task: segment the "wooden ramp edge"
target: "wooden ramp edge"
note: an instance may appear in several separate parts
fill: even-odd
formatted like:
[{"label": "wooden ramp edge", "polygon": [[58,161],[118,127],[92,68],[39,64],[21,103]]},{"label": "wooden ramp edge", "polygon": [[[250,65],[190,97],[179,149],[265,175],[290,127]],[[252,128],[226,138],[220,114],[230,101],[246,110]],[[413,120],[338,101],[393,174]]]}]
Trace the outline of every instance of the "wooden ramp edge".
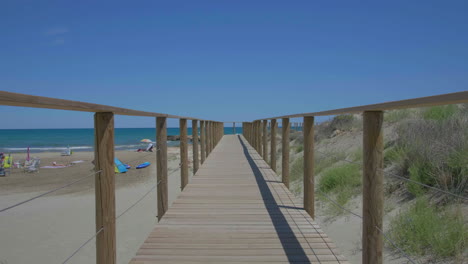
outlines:
[{"label": "wooden ramp edge", "polygon": [[302,201],[296,198],[278,179],[275,173],[250,145],[240,136],[226,134],[193,178],[153,230],[130,263],[135,264],[170,263],[305,263],[338,264],[348,263],[325,233],[302,208]]}]

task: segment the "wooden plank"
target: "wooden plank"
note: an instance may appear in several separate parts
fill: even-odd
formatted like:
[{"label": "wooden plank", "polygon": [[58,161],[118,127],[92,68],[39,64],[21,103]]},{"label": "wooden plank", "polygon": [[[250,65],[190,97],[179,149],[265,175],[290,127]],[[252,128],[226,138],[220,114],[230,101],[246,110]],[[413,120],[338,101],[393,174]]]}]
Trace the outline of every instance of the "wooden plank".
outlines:
[{"label": "wooden plank", "polygon": [[157,207],[158,211],[158,222],[163,217],[168,208],[168,176],[167,143],[167,121],[165,117],[156,117],[156,144],[157,148],[156,159],[157,182],[158,186],[157,187],[158,203]]},{"label": "wooden plank", "polygon": [[201,158],[201,163],[202,165],[205,161],[206,157],[206,129],[205,127],[206,121],[200,121],[200,140]]},{"label": "wooden plank", "polygon": [[271,143],[270,150],[270,165],[271,169],[275,172],[277,171],[276,158],[276,144],[277,124],[276,119],[272,119],[271,122],[270,139]]},{"label": "wooden plank", "polygon": [[336,115],[354,113],[361,113],[367,111],[381,111],[401,109],[436,106],[441,105],[453,104],[468,103],[468,91],[462,91],[464,92],[459,92],[439,95],[396,101],[374,104],[344,108],[337,109],[318,112],[304,113],[294,114],[275,117],[265,118],[261,119],[266,119],[295,118],[309,116],[319,116]]},{"label": "wooden plank", "polygon": [[198,127],[198,120],[192,120],[192,132],[193,156],[193,172],[195,175],[199,168],[199,146]]},{"label": "wooden plank", "polygon": [[114,117],[113,113],[109,113],[104,112],[94,114],[95,140],[95,168],[96,174],[95,178],[96,224],[96,232],[99,232],[96,238],[96,263],[101,264],[111,264],[116,263],[116,229],[115,220],[116,216],[115,211],[115,183],[114,160]]},{"label": "wooden plank", "polygon": [[[339,263],[345,260],[331,240],[319,227],[302,207],[302,201],[294,196],[277,178],[276,173],[268,168],[268,164],[260,157],[256,151],[246,140],[235,135],[227,135],[222,137],[215,151],[207,158],[197,174],[174,202],[161,221],[155,227],[130,263],[231,263],[260,263],[264,262],[293,263]],[[220,129],[222,124],[215,124]]]},{"label": "wooden plank", "polygon": [[313,218],[315,218],[314,211],[315,213],[314,204],[315,200],[314,187],[314,117],[304,117],[304,130],[303,134],[304,140],[304,173],[303,177],[304,187],[304,208],[309,214]]},{"label": "wooden plank", "polygon": [[188,150],[187,129],[187,120],[185,119],[180,119],[180,152],[181,164],[180,168],[181,172],[181,190],[183,190],[188,183]]},{"label": "wooden plank", "polygon": [[289,160],[290,144],[289,140],[290,134],[290,129],[289,118],[283,118],[282,121],[282,181],[284,185],[288,188],[289,188]]},{"label": "wooden plank", "polygon": [[25,107],[42,108],[62,110],[67,110],[89,112],[111,112],[117,115],[139,116],[158,117],[178,118],[193,119],[197,119],[199,118],[186,117],[182,117],[174,115],[159,113],[141,111],[111,106],[76,101],[53,98],[16,93],[0,91],[0,105],[17,106]]},{"label": "wooden plank", "polygon": [[371,112],[366,110],[363,117],[363,162],[363,209],[362,262],[365,264],[382,264],[383,241],[382,234],[378,229],[383,230],[383,209],[384,203],[383,174],[383,132],[382,128],[383,120],[383,112],[379,111]]}]

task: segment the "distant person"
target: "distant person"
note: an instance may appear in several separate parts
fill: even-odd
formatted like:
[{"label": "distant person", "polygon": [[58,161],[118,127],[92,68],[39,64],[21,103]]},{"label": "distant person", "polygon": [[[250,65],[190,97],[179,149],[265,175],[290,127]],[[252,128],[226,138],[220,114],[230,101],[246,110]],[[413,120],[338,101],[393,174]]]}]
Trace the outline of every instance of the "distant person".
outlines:
[{"label": "distant person", "polygon": [[153,143],[149,143],[149,144],[146,149],[138,149],[137,152],[153,152],[154,145],[153,144]]}]

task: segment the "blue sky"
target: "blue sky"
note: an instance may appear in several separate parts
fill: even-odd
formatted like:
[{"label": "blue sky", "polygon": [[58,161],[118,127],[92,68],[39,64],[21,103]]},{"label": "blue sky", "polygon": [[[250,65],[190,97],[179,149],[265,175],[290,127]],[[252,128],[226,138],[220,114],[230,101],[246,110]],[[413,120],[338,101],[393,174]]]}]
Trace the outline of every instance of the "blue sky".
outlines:
[{"label": "blue sky", "polygon": [[[148,111],[160,112],[218,120],[241,121],[291,113],[315,111],[468,90],[468,1],[231,1],[223,0],[201,1],[45,1],[6,0],[0,2],[0,90],[97,103]],[[92,114],[27,108],[0,107],[7,122],[2,122],[2,128],[93,127]],[[151,127],[155,122],[150,118],[118,117],[115,125],[119,127]],[[171,120],[168,126],[175,126],[178,120]]]}]

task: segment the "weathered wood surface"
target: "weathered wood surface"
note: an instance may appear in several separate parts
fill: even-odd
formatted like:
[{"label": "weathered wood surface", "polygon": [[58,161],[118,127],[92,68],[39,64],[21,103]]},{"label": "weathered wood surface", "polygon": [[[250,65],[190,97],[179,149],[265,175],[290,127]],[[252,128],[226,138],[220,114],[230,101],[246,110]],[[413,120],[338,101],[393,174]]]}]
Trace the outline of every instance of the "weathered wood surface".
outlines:
[{"label": "weathered wood surface", "polygon": [[383,238],[382,234],[378,229],[383,230],[383,224],[384,193],[383,182],[383,162],[384,158],[383,151],[383,112],[379,111],[373,112],[364,112],[363,119],[363,159],[364,163],[363,170],[363,208],[362,261],[363,264],[381,264],[383,260],[382,256],[383,252]]},{"label": "weathered wood surface", "polygon": [[180,137],[181,135],[180,144],[180,155],[181,161],[180,165],[181,179],[181,189],[183,190],[188,183],[188,154],[187,125],[187,120],[185,119],[180,119]]},{"label": "weathered wood surface", "polygon": [[157,179],[157,183],[158,207],[158,219],[159,221],[168,209],[168,170],[167,147],[167,141],[163,139],[167,139],[167,119],[164,117],[157,117],[156,120],[156,161]]},{"label": "weathered wood surface", "polygon": [[184,117],[161,113],[148,112],[105,105],[68,100],[46,97],[23,94],[4,91],[0,91],[0,105],[18,106],[27,107],[42,108],[64,110],[91,112],[111,112],[117,115],[140,116],[158,117],[177,118],[182,118],[191,120],[200,118]]},{"label": "weathered wood surface", "polygon": [[304,167],[303,174],[304,202],[304,206],[305,210],[309,213],[312,218],[315,218],[315,203],[314,170],[314,117],[304,117],[304,130],[303,134],[304,142],[304,159],[303,163]]},{"label": "weathered wood surface", "polygon": [[196,120],[192,120],[192,133],[193,141],[192,139],[193,145],[192,143],[193,149],[192,153],[193,155],[193,172],[195,173],[198,171],[199,167],[199,145],[198,126],[198,121]]},{"label": "weathered wood surface", "polygon": [[302,207],[302,201],[291,194],[268,165],[246,141],[235,135],[225,135],[212,153],[151,233],[130,264],[167,263],[286,263],[348,263],[340,254],[332,242]]},{"label": "weathered wood surface", "polygon": [[435,106],[440,105],[455,104],[464,103],[468,102],[468,91],[459,92],[425,97],[415,98],[411,99],[387,102],[375,104],[359,106],[337,109],[318,112],[304,113],[294,114],[275,117],[265,118],[261,119],[268,119],[293,118],[309,116],[322,116],[335,115],[355,113],[361,113],[367,111],[380,111],[413,108]]},{"label": "weathered wood surface", "polygon": [[115,183],[114,160],[114,117],[113,113],[96,113],[94,117],[95,125],[95,169],[96,173],[95,180],[96,228],[96,233],[103,228],[96,238],[96,264],[111,264],[116,263],[116,243],[115,200]]}]

